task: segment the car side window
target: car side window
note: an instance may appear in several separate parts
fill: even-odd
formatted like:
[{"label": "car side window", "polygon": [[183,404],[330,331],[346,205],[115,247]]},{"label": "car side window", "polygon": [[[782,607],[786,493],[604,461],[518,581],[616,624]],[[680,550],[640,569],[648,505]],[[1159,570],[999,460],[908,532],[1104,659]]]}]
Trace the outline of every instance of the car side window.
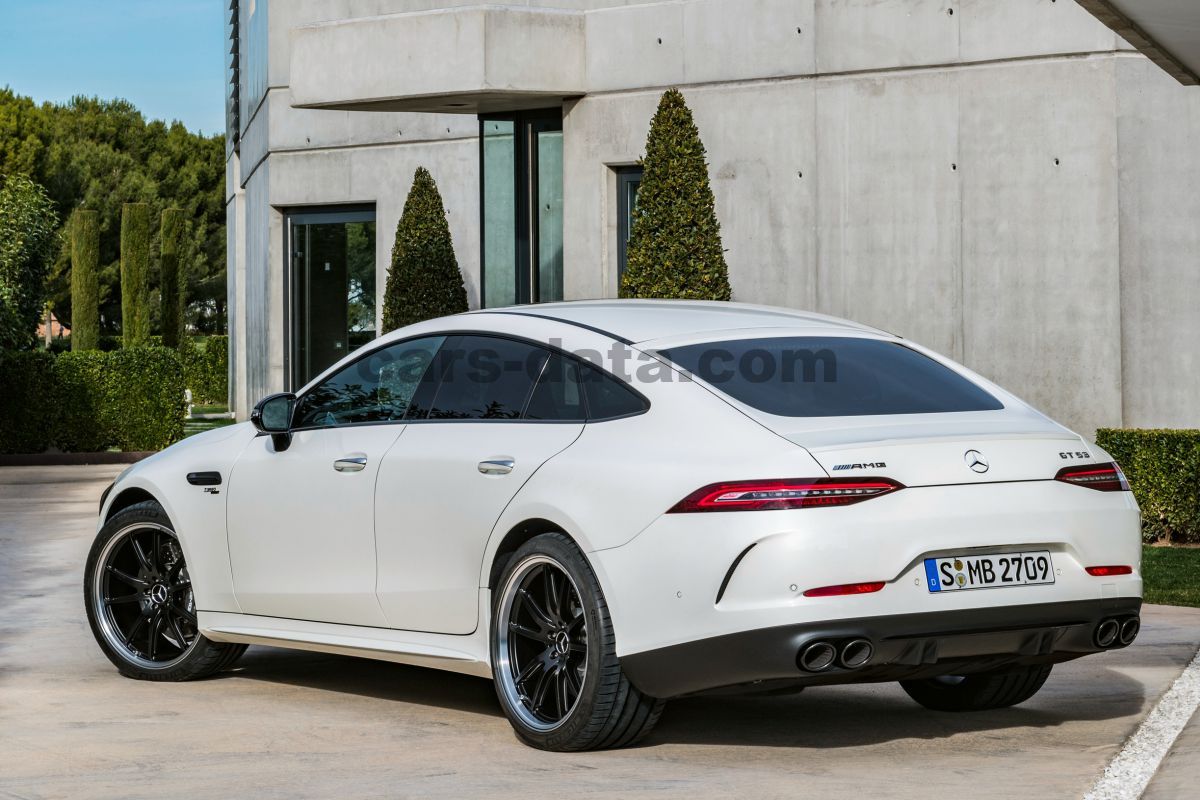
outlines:
[{"label": "car side window", "polygon": [[520,420],[549,355],[547,350],[536,345],[498,337],[465,335],[450,338],[438,354],[434,368],[441,370],[441,379],[428,409],[427,418],[435,420],[471,419],[480,420]]},{"label": "car side window", "polygon": [[404,341],[376,350],[349,365],[305,394],[298,403],[293,419],[293,428],[327,427],[403,420],[408,413],[418,386],[446,337],[435,336]]},{"label": "car side window", "polygon": [[525,411],[525,419],[541,421],[583,422],[588,417],[579,376],[578,362],[554,352],[547,362]]},{"label": "car side window", "polygon": [[580,378],[587,404],[589,422],[597,422],[640,414],[649,408],[646,400],[619,380],[591,364],[582,364],[580,371]]}]

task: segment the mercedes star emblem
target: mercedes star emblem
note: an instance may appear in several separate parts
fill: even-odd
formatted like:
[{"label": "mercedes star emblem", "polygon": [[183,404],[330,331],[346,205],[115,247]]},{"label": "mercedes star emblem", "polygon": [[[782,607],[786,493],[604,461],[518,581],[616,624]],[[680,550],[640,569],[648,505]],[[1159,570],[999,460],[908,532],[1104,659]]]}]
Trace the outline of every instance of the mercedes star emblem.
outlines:
[{"label": "mercedes star emblem", "polygon": [[970,469],[977,473],[986,473],[990,466],[983,454],[976,450],[972,449],[967,451],[964,455],[965,462]]}]

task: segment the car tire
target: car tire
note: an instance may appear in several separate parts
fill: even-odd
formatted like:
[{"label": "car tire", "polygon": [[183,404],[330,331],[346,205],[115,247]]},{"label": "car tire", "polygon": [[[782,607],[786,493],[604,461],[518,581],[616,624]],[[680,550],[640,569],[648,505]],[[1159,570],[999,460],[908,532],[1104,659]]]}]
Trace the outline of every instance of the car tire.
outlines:
[{"label": "car tire", "polygon": [[1041,689],[1051,672],[1052,665],[1036,665],[1026,667],[960,676],[946,676],[930,679],[900,682],[901,686],[916,702],[931,710],[952,712],[977,711],[1004,708],[1020,704],[1031,698]]},{"label": "car tire", "polygon": [[84,581],[84,601],[90,627],[102,651],[124,677],[156,681],[182,681],[206,677],[231,666],[245,651],[246,645],[213,642],[199,633],[190,579],[181,547],[168,517],[158,503],[146,500],[115,513],[98,532],[87,558]]},{"label": "car tire", "polygon": [[518,549],[505,566],[494,592],[490,647],[496,690],[503,710],[521,740],[536,748],[552,751],[577,751],[625,747],[636,743],[649,733],[660,717],[666,701],[643,694],[625,677],[618,659],[612,621],[600,586],[586,558],[570,538],[556,532],[534,537]]}]

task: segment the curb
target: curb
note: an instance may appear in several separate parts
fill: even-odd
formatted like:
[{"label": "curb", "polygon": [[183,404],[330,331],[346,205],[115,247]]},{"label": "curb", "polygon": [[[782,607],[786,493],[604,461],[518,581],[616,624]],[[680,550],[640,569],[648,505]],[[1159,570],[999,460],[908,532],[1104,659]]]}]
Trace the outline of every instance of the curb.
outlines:
[{"label": "curb", "polygon": [[42,466],[87,465],[132,464],[154,454],[155,451],[108,451],[88,453],[51,453],[0,455],[0,467],[13,466]]}]

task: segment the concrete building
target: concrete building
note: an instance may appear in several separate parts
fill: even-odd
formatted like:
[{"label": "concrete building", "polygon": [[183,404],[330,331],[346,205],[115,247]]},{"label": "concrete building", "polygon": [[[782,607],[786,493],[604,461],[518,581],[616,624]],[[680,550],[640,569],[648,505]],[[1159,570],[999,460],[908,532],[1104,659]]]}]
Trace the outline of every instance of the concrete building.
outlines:
[{"label": "concrete building", "polygon": [[394,231],[416,167],[426,166],[440,185],[472,307],[616,295],[629,213],[650,118],[664,87],[683,89],[706,145],[735,298],[841,315],[893,331],[952,356],[1089,436],[1097,426],[1197,427],[1200,412],[1200,88],[1181,85],[1195,71],[1181,62],[1144,56],[1116,32],[1108,0],[996,0],[433,0],[233,0],[230,23],[228,213],[232,402],[240,418],[266,393],[297,387],[333,360],[374,335]]}]

